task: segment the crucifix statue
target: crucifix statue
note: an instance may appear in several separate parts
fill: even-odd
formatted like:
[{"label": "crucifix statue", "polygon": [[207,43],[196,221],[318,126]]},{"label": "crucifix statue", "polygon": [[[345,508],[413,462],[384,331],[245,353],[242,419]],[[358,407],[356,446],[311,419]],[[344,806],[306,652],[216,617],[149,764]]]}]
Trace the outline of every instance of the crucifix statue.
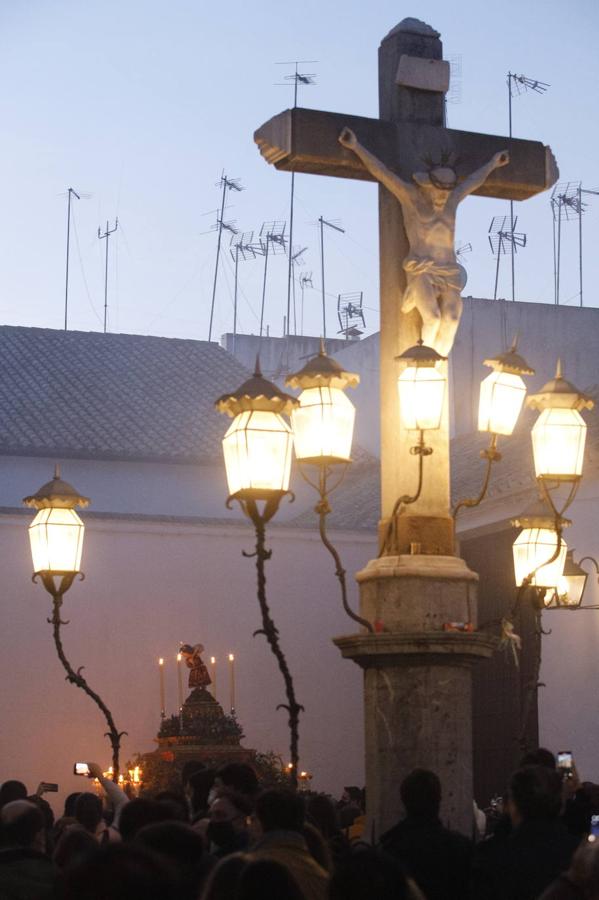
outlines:
[{"label": "crucifix statue", "polygon": [[339,137],[339,143],[355,153],[370,173],[396,197],[402,208],[405,231],[409,245],[409,255],[404,258],[402,263],[407,282],[400,311],[407,313],[416,308],[421,318],[421,337],[425,345],[432,347],[443,357],[447,357],[452,347],[462,312],[461,292],[465,286],[467,278],[465,270],[457,261],[455,251],[455,228],[457,207],[462,200],[482,185],[493,170],[509,164],[509,152],[496,152],[491,160],[461,181],[446,157],[435,163],[429,160],[428,170],[413,173],[411,183],[404,180],[390,169],[360,143],[351,129],[345,127]]},{"label": "crucifix statue", "polygon": [[[427,451],[433,453],[413,503],[401,504],[400,498],[414,494],[418,462],[412,453],[416,437],[401,421],[397,392],[398,356],[422,339],[444,357],[451,351],[461,312],[465,272],[457,262],[454,247],[455,220],[458,204],[469,194],[521,201],[553,186],[559,174],[551,151],[541,143],[445,128],[445,94],[449,87],[449,64],[443,60],[439,34],[427,24],[408,17],[383,38],[379,51],[379,119],[296,108],[280,113],[255,131],[255,140],[264,158],[281,170],[374,181],[379,183],[381,430],[381,555],[358,573],[362,616],[380,625],[376,633],[347,635],[334,640],[345,658],[354,660],[364,671],[368,835],[379,835],[397,819],[400,807],[399,786],[403,777],[417,765],[437,771],[444,788],[443,821],[469,835],[472,815],[472,744],[471,665],[494,652],[495,640],[476,629],[476,576],[456,554],[453,521],[450,511],[449,421],[447,396],[440,428],[426,432]],[[468,622],[468,629],[448,631],[443,623]]]},{"label": "crucifix statue", "polygon": [[[397,400],[397,357],[421,337],[446,357],[458,326],[465,272],[456,262],[453,244],[455,207],[467,194],[521,200],[547,189],[557,180],[558,171],[550,149],[537,142],[455,130],[445,127],[445,94],[449,87],[449,63],[443,60],[439,34],[427,24],[408,17],[385,37],[379,49],[379,119],[297,108],[280,113],[260,127],[253,135],[263,157],[281,170],[379,182],[381,419],[381,536],[385,531],[397,498],[413,492],[417,462],[409,454],[415,438],[402,427]],[[426,435],[435,455],[418,501],[403,513],[394,532],[397,537],[395,552],[408,552],[411,543],[419,543],[430,553],[453,553],[453,525],[450,514],[448,413],[440,430]]]}]

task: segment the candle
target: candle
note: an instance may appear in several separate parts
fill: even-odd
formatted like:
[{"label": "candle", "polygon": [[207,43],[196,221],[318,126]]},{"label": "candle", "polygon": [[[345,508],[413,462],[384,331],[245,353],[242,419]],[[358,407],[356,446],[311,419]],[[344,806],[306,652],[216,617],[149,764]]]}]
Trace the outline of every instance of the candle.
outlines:
[{"label": "candle", "polygon": [[166,714],[165,703],[165,693],[164,670],[164,659],[159,657],[160,690],[160,699],[161,717],[165,718]]},{"label": "candle", "polygon": [[179,712],[181,712],[183,705],[183,694],[182,671],[182,654],[179,652],[176,657],[177,661],[178,688],[178,698]]},{"label": "candle", "polygon": [[212,670],[212,688],[213,696],[216,701],[217,698],[217,692],[216,669],[216,658],[213,656],[210,657],[210,662]]},{"label": "candle", "polygon": [[235,660],[234,654],[229,653],[228,657],[229,661],[230,677],[230,706],[231,714],[234,714],[235,710],[235,670],[234,666]]}]

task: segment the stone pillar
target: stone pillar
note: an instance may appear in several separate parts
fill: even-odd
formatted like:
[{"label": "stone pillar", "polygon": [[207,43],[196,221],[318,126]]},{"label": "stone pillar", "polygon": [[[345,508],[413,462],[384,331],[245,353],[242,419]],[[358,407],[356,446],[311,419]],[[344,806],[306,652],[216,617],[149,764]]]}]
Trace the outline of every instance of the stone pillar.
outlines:
[{"label": "stone pillar", "polygon": [[359,664],[364,669],[365,747],[368,822],[365,839],[378,838],[403,815],[399,792],[400,782],[416,766],[431,769],[439,775],[443,787],[442,822],[469,836],[472,828],[472,743],[471,664],[492,654],[497,639],[474,632],[449,632],[442,630],[445,622],[472,622],[475,627],[478,576],[469,570],[462,559],[447,556],[403,555],[383,557],[372,561],[357,576],[361,594],[361,614],[384,630],[373,634],[360,634],[334,639],[343,656]]}]

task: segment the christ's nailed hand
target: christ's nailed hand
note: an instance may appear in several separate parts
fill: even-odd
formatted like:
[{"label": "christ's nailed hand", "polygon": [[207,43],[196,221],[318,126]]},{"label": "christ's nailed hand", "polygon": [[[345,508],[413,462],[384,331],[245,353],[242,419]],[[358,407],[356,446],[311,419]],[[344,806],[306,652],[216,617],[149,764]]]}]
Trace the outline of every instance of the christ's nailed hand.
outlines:
[{"label": "christ's nailed hand", "polygon": [[510,153],[506,150],[497,153],[494,155],[493,160],[496,169],[507,165],[510,163]]},{"label": "christ's nailed hand", "polygon": [[355,133],[349,128],[345,127],[339,135],[338,139],[341,144],[345,147],[349,149],[355,149],[358,143]]}]

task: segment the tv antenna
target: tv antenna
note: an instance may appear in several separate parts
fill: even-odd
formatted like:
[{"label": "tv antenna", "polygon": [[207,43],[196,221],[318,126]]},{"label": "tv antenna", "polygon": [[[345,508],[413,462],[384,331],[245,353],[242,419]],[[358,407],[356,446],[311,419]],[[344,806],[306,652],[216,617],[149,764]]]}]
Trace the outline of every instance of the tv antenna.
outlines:
[{"label": "tv antenna", "polygon": [[263,333],[263,326],[265,303],[268,265],[269,256],[272,255],[282,254],[286,252],[287,243],[285,235],[286,227],[286,221],[278,221],[264,222],[260,230],[257,244],[253,244],[252,247],[257,254],[264,256],[264,266],[262,296],[260,318],[260,329],[259,336],[262,337]]},{"label": "tv antenna", "polygon": [[98,227],[98,239],[106,239],[105,264],[105,279],[104,302],[104,311],[103,330],[105,334],[107,331],[107,313],[108,305],[107,296],[108,274],[109,239],[111,235],[117,231],[118,227],[118,216],[115,220],[114,228],[110,229],[108,220],[107,220],[104,234],[100,233],[102,228]]},{"label": "tv antenna", "polygon": [[339,220],[329,221],[325,220],[321,214],[318,220],[320,228],[321,269],[322,303],[323,327],[323,339],[326,339],[326,311],[325,288],[325,275],[324,252],[324,225],[341,233],[345,233],[345,229],[341,227]]},{"label": "tv antenna", "polygon": [[299,281],[301,292],[301,305],[300,328],[300,333],[303,337],[304,330],[303,328],[304,316],[304,293],[306,288],[313,288],[312,272],[307,273],[300,273]]},{"label": "tv antenna", "polygon": [[[363,291],[338,295],[337,311],[340,329],[337,333],[345,335],[346,340],[358,339],[365,327],[365,321],[363,309]],[[358,329],[358,323],[362,325],[362,329]]]},{"label": "tv antenna", "polygon": [[230,252],[235,264],[234,269],[234,308],[233,331],[233,354],[235,354],[236,345],[237,327],[238,291],[238,272],[239,258],[243,261],[252,260],[256,258],[256,253],[252,245],[253,241],[253,231],[240,233],[236,231],[231,235],[230,248]]},{"label": "tv antenna", "polygon": [[583,307],[583,254],[582,231],[582,217],[589,204],[583,200],[583,195],[599,195],[599,191],[584,189],[582,183],[578,182],[565,182],[557,184],[553,189],[550,201],[553,217],[554,280],[555,290],[554,303],[559,306],[560,298],[561,249],[561,231],[562,221],[566,222],[578,219],[579,255],[579,305]]},{"label": "tv antenna", "polygon": [[[500,262],[501,256],[506,254],[509,251],[515,255],[518,247],[525,247],[527,238],[526,234],[513,231],[511,227],[512,224],[509,216],[496,216],[492,218],[488,233],[488,238],[492,254],[497,257],[494,293],[493,299],[497,300],[497,294]],[[517,216],[513,221],[514,228],[517,223]]]},{"label": "tv antenna", "polygon": [[67,191],[60,196],[68,196],[67,209],[67,226],[66,249],[65,284],[64,330],[68,330],[68,301],[69,279],[69,265],[70,243],[71,204],[72,198],[81,199],[90,199],[92,195],[89,193],[77,192],[70,186]]},{"label": "tv antenna", "polygon": [[444,97],[444,112],[445,126],[448,126],[448,104],[455,105],[460,104],[462,97],[462,59],[461,55],[455,54],[449,54],[446,58],[450,68],[450,73],[449,88]]},{"label": "tv antenna", "polygon": [[[511,140],[513,136],[512,125],[512,100],[514,96],[519,96],[530,91],[539,94],[544,94],[550,85],[546,83],[520,75],[508,71],[507,75],[508,97],[508,108],[509,128],[510,148],[511,150]],[[515,301],[515,263],[516,245],[512,240],[511,245],[511,264],[512,300]],[[514,211],[513,200],[510,200],[510,230],[512,234],[515,232],[516,222],[514,218]]]},{"label": "tv antenna", "polygon": [[[304,265],[303,254],[307,251],[308,247],[295,247],[292,253],[290,250],[290,255],[292,267],[292,299],[293,311],[294,333],[297,337],[297,319],[296,296],[296,283],[295,272],[296,266],[300,267]],[[291,332],[290,323],[288,323],[287,334]]]},{"label": "tv antenna", "polygon": [[455,252],[456,258],[463,261],[464,256],[468,253],[472,252],[472,243],[466,243],[457,248]]},{"label": "tv antenna", "polygon": [[[288,87],[293,85],[294,95],[293,109],[297,108],[298,88],[316,85],[316,73],[299,72],[299,66],[314,64],[317,60],[296,60],[290,61],[277,62],[276,65],[294,66],[294,71],[284,76],[284,81],[276,84]],[[290,334],[290,313],[293,278],[293,263],[292,258],[294,215],[294,201],[295,171],[291,172],[291,180],[289,226],[287,296],[287,321],[286,332]]]},{"label": "tv antenna", "polygon": [[223,172],[221,177],[215,186],[220,187],[222,191],[222,198],[221,202],[220,213],[217,217],[215,229],[218,233],[215,267],[211,304],[209,324],[208,341],[211,341],[215,300],[218,274],[221,242],[223,229],[227,230],[234,234],[238,232],[233,230],[235,223],[225,223],[224,218],[225,200],[228,191],[234,191],[239,192],[243,190],[240,180],[236,178],[231,179]]}]

